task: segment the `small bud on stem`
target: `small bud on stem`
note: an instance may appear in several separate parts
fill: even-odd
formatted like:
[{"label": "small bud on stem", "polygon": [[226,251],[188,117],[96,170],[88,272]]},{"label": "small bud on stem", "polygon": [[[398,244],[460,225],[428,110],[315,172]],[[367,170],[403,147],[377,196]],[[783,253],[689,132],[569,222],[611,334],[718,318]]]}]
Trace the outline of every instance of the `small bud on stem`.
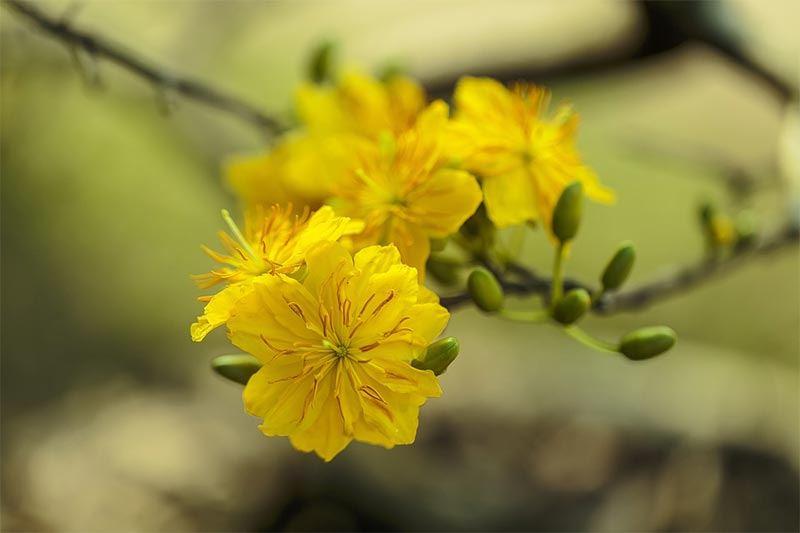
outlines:
[{"label": "small bud on stem", "polygon": [[504,292],[500,284],[493,274],[484,268],[476,268],[469,276],[467,284],[469,293],[476,305],[482,310],[490,313],[499,311],[504,306]]},{"label": "small bud on stem", "polygon": [[215,357],[212,361],[211,366],[213,370],[222,376],[230,380],[241,384],[246,385],[250,377],[259,370],[262,366],[261,362],[253,356],[244,354],[237,354],[233,355],[224,355]]},{"label": "small bud on stem", "polygon": [[456,358],[459,352],[459,345],[456,337],[448,337],[430,344],[426,351],[419,359],[415,359],[411,361],[412,367],[422,370],[431,370],[437,376],[445,372],[448,367]]},{"label": "small bud on stem", "polygon": [[571,241],[576,235],[580,225],[582,215],[583,193],[583,188],[581,183],[576,181],[565,187],[561,194],[553,211],[552,224],[553,233],[562,244]]},{"label": "small bud on stem", "polygon": [[602,275],[601,280],[603,291],[616,290],[626,281],[633,267],[635,260],[635,249],[631,243],[623,243],[609,262]]},{"label": "small bud on stem", "polygon": [[627,334],[620,340],[619,351],[629,359],[636,361],[648,359],[661,354],[669,350],[676,343],[676,333],[671,328],[664,326],[653,326],[639,329]]},{"label": "small bud on stem", "polygon": [[584,315],[591,305],[591,297],[585,289],[577,288],[569,291],[555,304],[552,315],[555,320],[564,325],[568,325],[574,323]]}]

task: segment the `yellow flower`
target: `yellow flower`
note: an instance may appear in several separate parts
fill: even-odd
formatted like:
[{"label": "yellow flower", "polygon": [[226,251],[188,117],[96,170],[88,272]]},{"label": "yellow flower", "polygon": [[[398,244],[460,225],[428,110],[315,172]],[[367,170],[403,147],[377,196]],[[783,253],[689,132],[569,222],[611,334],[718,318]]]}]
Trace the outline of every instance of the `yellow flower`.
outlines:
[{"label": "yellow flower", "polygon": [[300,127],[284,136],[274,148],[259,154],[234,157],[225,167],[225,178],[247,209],[258,204],[268,205],[292,203],[296,206],[317,209],[330,195],[332,183],[346,170],[351,160],[345,147],[350,138],[376,139],[383,131],[397,133],[412,126],[425,104],[425,96],[421,87],[408,77],[394,76],[382,82],[354,70],[343,75],[336,86],[305,84],[299,87],[295,96],[296,109],[301,123]]},{"label": "yellow flower", "polygon": [[564,187],[575,180],[580,181],[587,196],[597,201],[610,202],[614,199],[613,193],[601,185],[593,172],[582,164],[574,143],[579,117],[567,106],[562,106],[553,117],[544,117],[549,101],[549,92],[542,88],[517,83],[511,91],[493,79],[465,77],[459,81],[454,95],[456,110],[452,126],[449,147],[466,169],[475,172],[482,179],[484,199],[489,217],[496,226],[503,227],[539,219],[550,230],[552,211]]},{"label": "yellow flower", "polygon": [[466,171],[446,167],[442,156],[440,139],[447,120],[447,104],[438,100],[430,105],[420,116],[415,126],[396,137],[386,134],[378,142],[362,143],[354,147],[357,158],[353,169],[333,189],[338,213],[365,220],[364,232],[354,238],[356,246],[391,243],[397,246],[405,263],[417,268],[421,278],[430,252],[430,238],[443,238],[457,231],[461,225],[475,210],[481,201],[480,189],[474,177]]},{"label": "yellow flower", "polygon": [[311,134],[324,136],[347,133],[374,140],[384,131],[397,134],[411,127],[425,106],[425,94],[421,87],[412,79],[404,76],[393,76],[385,81],[377,80],[357,71],[349,71],[344,74],[336,85],[330,86],[307,84],[301,85],[296,93],[296,105],[298,116]]},{"label": "yellow flower", "polygon": [[328,462],[354,439],[391,448],[396,445],[413,443],[416,435],[419,408],[428,398],[441,395],[437,379],[431,371],[416,370],[410,364],[443,329],[449,318],[448,312],[437,303],[422,303],[415,269],[401,263],[396,248],[373,246],[359,251],[354,257],[339,243],[324,243],[310,252],[307,259],[308,275],[303,283],[284,275],[258,277],[252,283],[252,290],[237,302],[235,311],[227,324],[229,338],[236,346],[260,359],[264,365],[249,381],[243,394],[247,412],[264,419],[260,428],[268,436],[288,436],[296,449],[308,452],[313,451]]},{"label": "yellow flower", "polygon": [[257,205],[270,205],[279,204],[285,206],[291,204],[299,208],[318,209],[330,195],[332,182],[340,175],[346,155],[340,142],[332,137],[314,137],[301,133],[293,133],[286,136],[271,150],[260,154],[235,157],[228,161],[224,169],[225,179],[246,209],[251,209]]},{"label": "yellow flower", "polygon": [[291,205],[285,209],[275,205],[267,212],[260,205],[245,214],[245,230],[243,235],[224,211],[224,215],[231,226],[234,237],[220,231],[219,236],[229,255],[221,254],[203,246],[203,250],[216,261],[229,266],[193,277],[201,288],[208,288],[220,283],[226,283],[230,286],[209,299],[204,313],[191,328],[193,340],[200,341],[213,329],[226,321],[237,299],[249,289],[247,281],[263,274],[293,274],[304,265],[306,253],[319,242],[337,240],[343,236],[359,232],[363,227],[363,223],[335,215],[331,207],[325,206],[311,215],[307,209],[300,215],[292,215]]}]

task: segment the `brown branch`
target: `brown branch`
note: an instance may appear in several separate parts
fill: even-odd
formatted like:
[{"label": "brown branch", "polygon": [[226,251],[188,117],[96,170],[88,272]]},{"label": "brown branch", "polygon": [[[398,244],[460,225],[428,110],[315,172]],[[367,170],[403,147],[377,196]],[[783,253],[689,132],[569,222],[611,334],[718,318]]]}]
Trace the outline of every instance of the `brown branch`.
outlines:
[{"label": "brown branch", "polygon": [[226,94],[199,81],[177,75],[147,62],[122,46],[106,39],[74,28],[66,21],[50,17],[30,3],[19,0],[4,0],[4,4],[15,12],[31,21],[47,34],[68,46],[83,50],[94,58],[104,58],[116,64],[132,73],[149,81],[161,91],[173,91],[187,98],[233,115],[255,126],[270,137],[279,134],[284,128],[279,122],[253,105]]},{"label": "brown branch", "polygon": [[597,314],[609,314],[640,309],[656,302],[689,290],[714,277],[726,274],[746,264],[753,259],[766,256],[782,249],[797,245],[800,234],[796,226],[790,225],[781,231],[749,247],[744,247],[734,251],[726,258],[709,258],[684,268],[665,278],[644,284],[636,288],[606,296],[598,302],[594,310]]},{"label": "brown branch", "polygon": [[[708,258],[683,268],[664,278],[652,281],[631,289],[603,296],[593,307],[593,313],[600,315],[608,315],[621,312],[638,310],[694,288],[715,277],[723,275],[736,269],[757,258],[765,256],[799,243],[800,233],[797,226],[789,225],[783,230],[748,247],[741,247],[732,251],[726,258]],[[498,279],[508,295],[538,295],[547,299],[551,291],[552,279],[541,276],[529,268],[512,262]],[[441,297],[441,304],[451,310],[472,302],[468,292],[461,292],[456,294]],[[564,281],[565,289],[582,287],[591,293],[597,291],[584,283],[570,279]],[[519,281],[507,279],[512,276]]]}]

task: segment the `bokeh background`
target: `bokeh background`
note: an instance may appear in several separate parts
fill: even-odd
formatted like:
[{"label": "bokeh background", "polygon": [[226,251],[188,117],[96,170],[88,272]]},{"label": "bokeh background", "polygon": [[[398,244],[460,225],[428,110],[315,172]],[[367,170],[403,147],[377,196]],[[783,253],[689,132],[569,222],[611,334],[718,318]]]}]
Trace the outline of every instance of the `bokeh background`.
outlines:
[{"label": "bokeh background", "polygon": [[[800,286],[796,245],[639,312],[586,320],[586,327],[609,340],[635,327],[663,322],[679,332],[679,345],[665,357],[638,365],[588,350],[552,328],[511,324],[465,309],[454,313],[447,332],[460,338],[463,353],[441,380],[445,395],[423,407],[417,444],[389,451],[355,443],[330,464],[293,450],[286,439],[266,439],[242,408],[240,388],[212,374],[207,363],[232,349],[220,330],[198,346],[189,339],[189,325],[202,308],[189,276],[211,266],[198,245],[216,243],[220,207],[236,208],[219,170],[227,156],[259,149],[264,141],[253,127],[225,114],[160,91],[116,66],[81,55],[79,70],[67,49],[0,5],[2,120],[2,529],[8,531],[390,530],[669,530],[790,531],[798,529]],[[696,210],[704,199],[713,199],[731,215],[751,208],[763,232],[778,227],[798,198],[796,113],[775,86],[705,42],[735,32],[741,52],[787,86],[797,89],[800,5],[790,1],[642,4],[631,2],[396,1],[374,2],[141,2],[35,2],[42,10],[118,42],[167,69],[195,77],[280,115],[289,114],[293,86],[303,78],[310,51],[323,40],[336,39],[343,62],[371,69],[400,64],[437,94],[446,95],[460,74],[487,74],[548,84],[556,101],[570,100],[582,116],[579,144],[586,160],[619,195],[616,207],[591,206],[569,262],[568,274],[593,281],[618,241],[633,239],[640,257],[631,284],[666,275],[705,253]],[[539,269],[549,269],[552,251],[541,232],[525,235],[523,260]]]}]

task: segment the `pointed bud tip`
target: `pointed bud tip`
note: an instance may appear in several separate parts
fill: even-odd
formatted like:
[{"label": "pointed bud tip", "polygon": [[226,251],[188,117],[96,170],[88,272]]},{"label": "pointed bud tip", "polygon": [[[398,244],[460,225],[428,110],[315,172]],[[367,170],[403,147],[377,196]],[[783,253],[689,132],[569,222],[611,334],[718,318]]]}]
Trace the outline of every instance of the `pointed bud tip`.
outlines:
[{"label": "pointed bud tip", "polygon": [[673,347],[677,338],[675,331],[666,326],[652,326],[636,330],[627,334],[621,339],[619,347],[620,352],[628,358],[635,361],[644,360],[657,356],[667,351]]},{"label": "pointed bud tip", "polygon": [[469,293],[476,305],[482,310],[486,312],[497,312],[504,306],[504,292],[500,284],[493,274],[486,269],[479,267],[472,271],[469,276],[467,283]]}]

